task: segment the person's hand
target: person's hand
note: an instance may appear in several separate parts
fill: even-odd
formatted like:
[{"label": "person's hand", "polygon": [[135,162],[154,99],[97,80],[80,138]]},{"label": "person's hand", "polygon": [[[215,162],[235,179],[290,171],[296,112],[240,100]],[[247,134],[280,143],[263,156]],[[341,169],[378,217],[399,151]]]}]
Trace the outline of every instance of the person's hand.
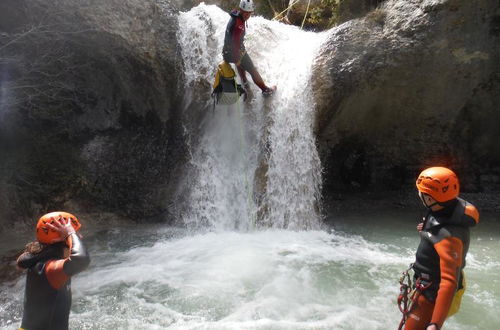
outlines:
[{"label": "person's hand", "polygon": [[418,224],[417,227],[416,227],[419,232],[421,232],[423,229],[424,223],[422,222]]},{"label": "person's hand", "polygon": [[59,234],[59,238],[53,239],[52,243],[60,242],[64,241],[67,237],[74,233],[75,233],[75,231],[72,225],[69,218],[65,218],[61,216],[57,219],[54,218],[50,218],[54,221],[52,223],[48,223],[46,224],[48,228],[55,231]]},{"label": "person's hand", "polygon": [[438,330],[438,328],[436,324],[431,324],[427,326],[426,330]]}]

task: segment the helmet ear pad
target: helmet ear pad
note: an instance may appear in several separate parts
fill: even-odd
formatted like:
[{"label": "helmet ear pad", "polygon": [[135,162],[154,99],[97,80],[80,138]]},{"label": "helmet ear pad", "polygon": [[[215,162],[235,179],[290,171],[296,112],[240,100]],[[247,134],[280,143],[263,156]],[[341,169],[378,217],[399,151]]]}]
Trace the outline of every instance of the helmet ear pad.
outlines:
[{"label": "helmet ear pad", "polygon": [[436,205],[440,205],[441,204],[437,201],[431,196],[425,193],[422,193],[420,190],[418,194],[420,198],[420,199],[424,205],[426,207],[430,209]]}]

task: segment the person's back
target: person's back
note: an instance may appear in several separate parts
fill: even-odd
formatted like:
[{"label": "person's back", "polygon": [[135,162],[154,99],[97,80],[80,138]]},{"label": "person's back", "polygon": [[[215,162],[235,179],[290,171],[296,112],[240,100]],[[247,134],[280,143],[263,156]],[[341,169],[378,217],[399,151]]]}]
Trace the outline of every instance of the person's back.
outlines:
[{"label": "person's back", "polygon": [[18,267],[27,270],[23,317],[21,329],[36,329],[57,330],[68,329],[68,323],[71,304],[71,277],[87,268],[90,262],[90,258],[82,241],[76,232],[80,227],[78,220],[69,213],[61,212],[53,212],[41,218],[37,227],[37,234],[38,242],[29,243],[25,252],[18,259],[17,263]]}]

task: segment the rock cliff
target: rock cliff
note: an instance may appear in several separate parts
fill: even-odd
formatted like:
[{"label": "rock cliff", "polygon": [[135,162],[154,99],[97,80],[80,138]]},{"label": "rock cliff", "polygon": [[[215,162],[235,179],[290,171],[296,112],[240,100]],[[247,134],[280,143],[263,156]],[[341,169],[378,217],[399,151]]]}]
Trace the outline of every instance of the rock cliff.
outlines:
[{"label": "rock cliff", "polygon": [[326,194],[341,190],[392,190],[407,187],[413,188],[413,181],[421,168],[436,164],[451,166],[462,179],[464,191],[498,191],[500,184],[500,148],[497,143],[500,137],[500,2],[493,0],[419,0],[403,1],[389,0],[363,18],[350,21],[329,31],[330,35],[315,63],[314,88],[316,92],[317,114],[315,129],[324,168],[325,190]]},{"label": "rock cliff", "polygon": [[176,41],[176,9],[167,1],[111,0],[107,1],[79,0],[19,1],[8,0],[0,2],[0,160],[0,219],[31,219],[42,212],[64,207],[69,203],[78,204],[83,210],[99,208],[136,219],[159,218],[166,210],[165,201],[176,176],[172,174],[182,161],[184,150],[177,99],[178,85],[182,72]]},{"label": "rock cliff", "polygon": [[[198,1],[176,0],[3,0],[0,4],[0,224],[21,220],[32,221],[44,211],[70,207],[74,212],[103,212],[139,221],[170,220],[169,204],[187,158],[185,128],[196,128],[204,116],[206,103],[184,97],[182,60],[176,38],[178,9],[187,9]],[[415,175],[424,167],[435,164],[450,166],[459,173],[466,191],[500,191],[500,111],[500,4],[495,0],[388,0],[362,18],[349,21],[327,32],[330,36],[314,62],[314,86],[317,109],[315,132],[324,170],[324,195],[342,191],[400,190],[412,186]],[[363,8],[372,8],[372,1],[358,0]],[[208,84],[202,94],[210,93]]]}]

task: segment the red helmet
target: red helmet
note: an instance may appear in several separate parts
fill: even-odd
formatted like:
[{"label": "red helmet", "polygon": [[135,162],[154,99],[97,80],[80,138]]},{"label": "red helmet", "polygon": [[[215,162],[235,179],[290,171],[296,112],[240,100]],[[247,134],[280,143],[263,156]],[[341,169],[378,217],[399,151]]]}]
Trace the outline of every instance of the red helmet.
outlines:
[{"label": "red helmet", "polygon": [[431,167],[421,172],[416,182],[417,189],[422,193],[429,195],[438,202],[442,203],[457,198],[459,194],[459,181],[455,173],[449,169],[444,167]]},{"label": "red helmet", "polygon": [[65,218],[69,218],[71,224],[75,231],[78,231],[81,227],[81,225],[77,218],[72,214],[66,212],[60,211],[56,211],[44,215],[39,219],[37,224],[36,231],[37,240],[41,243],[47,244],[51,244],[59,238],[59,234],[55,231],[47,227],[47,223],[53,224],[52,223],[57,220],[61,217]]}]

